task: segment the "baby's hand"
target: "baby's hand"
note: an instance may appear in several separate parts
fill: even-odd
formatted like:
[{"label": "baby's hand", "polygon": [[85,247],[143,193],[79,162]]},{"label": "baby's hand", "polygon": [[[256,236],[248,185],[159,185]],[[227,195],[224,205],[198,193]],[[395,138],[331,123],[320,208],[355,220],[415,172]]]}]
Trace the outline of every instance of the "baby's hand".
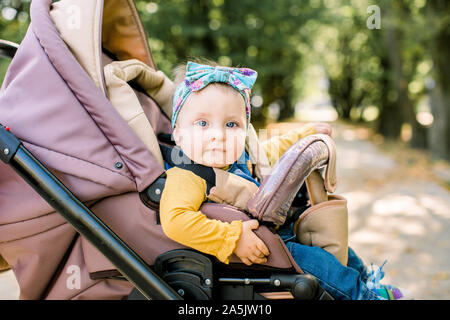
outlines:
[{"label": "baby's hand", "polygon": [[263,263],[267,262],[266,256],[269,255],[269,251],[264,242],[251,230],[257,229],[259,225],[258,221],[253,219],[243,222],[242,227],[242,231],[239,239],[236,245],[234,252],[246,265],[250,265],[254,263]]},{"label": "baby's hand", "polygon": [[330,136],[331,138],[332,130],[331,126],[327,123],[319,122],[321,123],[314,123],[314,125],[315,129],[318,134],[325,134]]}]

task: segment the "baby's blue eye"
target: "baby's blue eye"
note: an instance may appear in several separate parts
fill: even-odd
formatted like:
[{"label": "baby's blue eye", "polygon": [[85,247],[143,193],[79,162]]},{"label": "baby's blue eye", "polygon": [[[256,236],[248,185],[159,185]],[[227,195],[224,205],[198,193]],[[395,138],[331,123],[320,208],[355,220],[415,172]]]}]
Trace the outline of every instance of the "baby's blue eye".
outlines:
[{"label": "baby's blue eye", "polygon": [[227,127],[232,128],[236,127],[238,125],[234,122],[228,122],[226,125]]},{"label": "baby's blue eye", "polygon": [[196,124],[202,127],[205,127],[207,124],[207,122],[203,120],[199,120],[201,121],[197,121]]}]

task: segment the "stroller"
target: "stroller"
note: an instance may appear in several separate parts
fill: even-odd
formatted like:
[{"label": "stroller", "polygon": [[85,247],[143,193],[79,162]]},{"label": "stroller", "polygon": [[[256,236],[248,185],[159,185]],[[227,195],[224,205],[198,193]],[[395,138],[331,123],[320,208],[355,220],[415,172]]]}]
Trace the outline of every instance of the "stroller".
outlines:
[{"label": "stroller", "polygon": [[[234,255],[226,266],[214,258],[178,244],[165,236],[158,219],[158,203],[165,179],[164,165],[165,157],[164,148],[170,147],[170,112],[158,90],[151,96],[138,77],[113,85],[105,77],[104,68],[113,62],[134,60],[156,70],[143,28],[132,0],[63,0],[56,2],[49,0],[33,0],[30,11],[31,24],[20,46],[4,42],[0,43],[0,54],[13,58],[3,83],[0,95],[0,253],[12,268],[20,285],[20,299],[135,299],[188,300],[333,299],[318,284],[316,278],[304,274],[295,262],[281,239],[271,228],[270,223],[262,223],[255,233],[265,242],[271,253],[266,263],[246,266]],[[295,156],[295,162],[301,166],[295,173],[296,184],[282,186],[268,183],[261,186],[267,192],[254,201],[256,207],[263,203],[264,210],[287,216],[284,208],[309,200],[304,181],[326,165],[328,175],[332,155],[329,145],[317,134],[301,141],[302,151]],[[225,204],[206,203],[200,208],[207,217],[228,221],[252,219],[247,213]],[[293,165],[282,165],[291,159],[287,154],[277,167],[277,174],[287,177],[292,173]],[[255,132],[252,128],[247,149],[251,156],[260,153]],[[254,160],[255,173],[261,173],[266,164]],[[268,193],[271,199],[283,199],[283,203],[267,202]]]}]

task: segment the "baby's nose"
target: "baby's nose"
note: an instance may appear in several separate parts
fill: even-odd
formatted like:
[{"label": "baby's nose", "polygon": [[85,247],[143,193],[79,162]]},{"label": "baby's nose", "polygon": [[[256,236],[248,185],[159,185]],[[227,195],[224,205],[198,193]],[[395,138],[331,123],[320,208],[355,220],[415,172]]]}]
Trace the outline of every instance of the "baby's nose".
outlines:
[{"label": "baby's nose", "polygon": [[209,136],[211,141],[224,141],[225,139],[225,131],[220,129],[215,128],[211,128],[210,134]]}]

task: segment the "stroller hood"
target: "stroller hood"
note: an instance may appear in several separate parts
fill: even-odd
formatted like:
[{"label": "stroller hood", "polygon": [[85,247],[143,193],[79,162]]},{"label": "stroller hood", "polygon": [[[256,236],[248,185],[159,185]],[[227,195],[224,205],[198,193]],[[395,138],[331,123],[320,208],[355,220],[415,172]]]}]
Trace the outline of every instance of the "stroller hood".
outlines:
[{"label": "stroller hood", "polygon": [[[110,103],[101,87],[91,76],[94,70],[81,65],[61,36],[51,17],[52,0],[33,0],[30,9],[31,23],[25,36],[11,63],[3,83],[0,95],[0,123],[10,126],[11,130],[36,157],[42,162],[81,200],[86,203],[117,195],[142,191],[164,172],[160,164]],[[21,298],[37,299],[43,296],[65,254],[78,246],[79,241],[75,241],[75,231],[9,167],[0,162],[0,252],[12,267],[21,288]],[[103,1],[88,1],[93,7],[86,6],[79,9],[95,8],[90,15],[83,10],[81,17],[91,18],[96,13],[94,26],[100,33]],[[132,1],[106,1],[110,10],[124,4],[135,10]],[[92,50],[98,57],[96,63],[100,62],[101,45],[99,36],[89,43],[97,48]],[[118,201],[114,207],[115,212],[127,213],[130,209],[124,201]],[[151,63],[148,49],[136,50],[141,60]],[[126,51],[117,50],[119,55],[126,55]],[[114,50],[114,43],[109,46],[110,50]],[[30,276],[39,275],[38,280]],[[59,18],[54,15],[55,22]]]},{"label": "stroller hood", "polygon": [[[50,0],[38,0],[32,2],[30,27],[15,57],[5,78],[0,99],[1,123],[8,125],[11,129],[38,158],[51,168],[63,172],[67,177],[62,179],[71,187],[76,187],[77,183],[69,183],[79,179],[91,187],[73,191],[84,201],[120,192],[137,190],[141,191],[163,172],[151,153],[122,119],[99,87],[90,75],[77,60],[61,37],[50,16]],[[101,43],[91,43],[101,50]],[[104,1],[91,1],[99,6]],[[118,170],[116,163],[122,163],[122,167]]]}]

